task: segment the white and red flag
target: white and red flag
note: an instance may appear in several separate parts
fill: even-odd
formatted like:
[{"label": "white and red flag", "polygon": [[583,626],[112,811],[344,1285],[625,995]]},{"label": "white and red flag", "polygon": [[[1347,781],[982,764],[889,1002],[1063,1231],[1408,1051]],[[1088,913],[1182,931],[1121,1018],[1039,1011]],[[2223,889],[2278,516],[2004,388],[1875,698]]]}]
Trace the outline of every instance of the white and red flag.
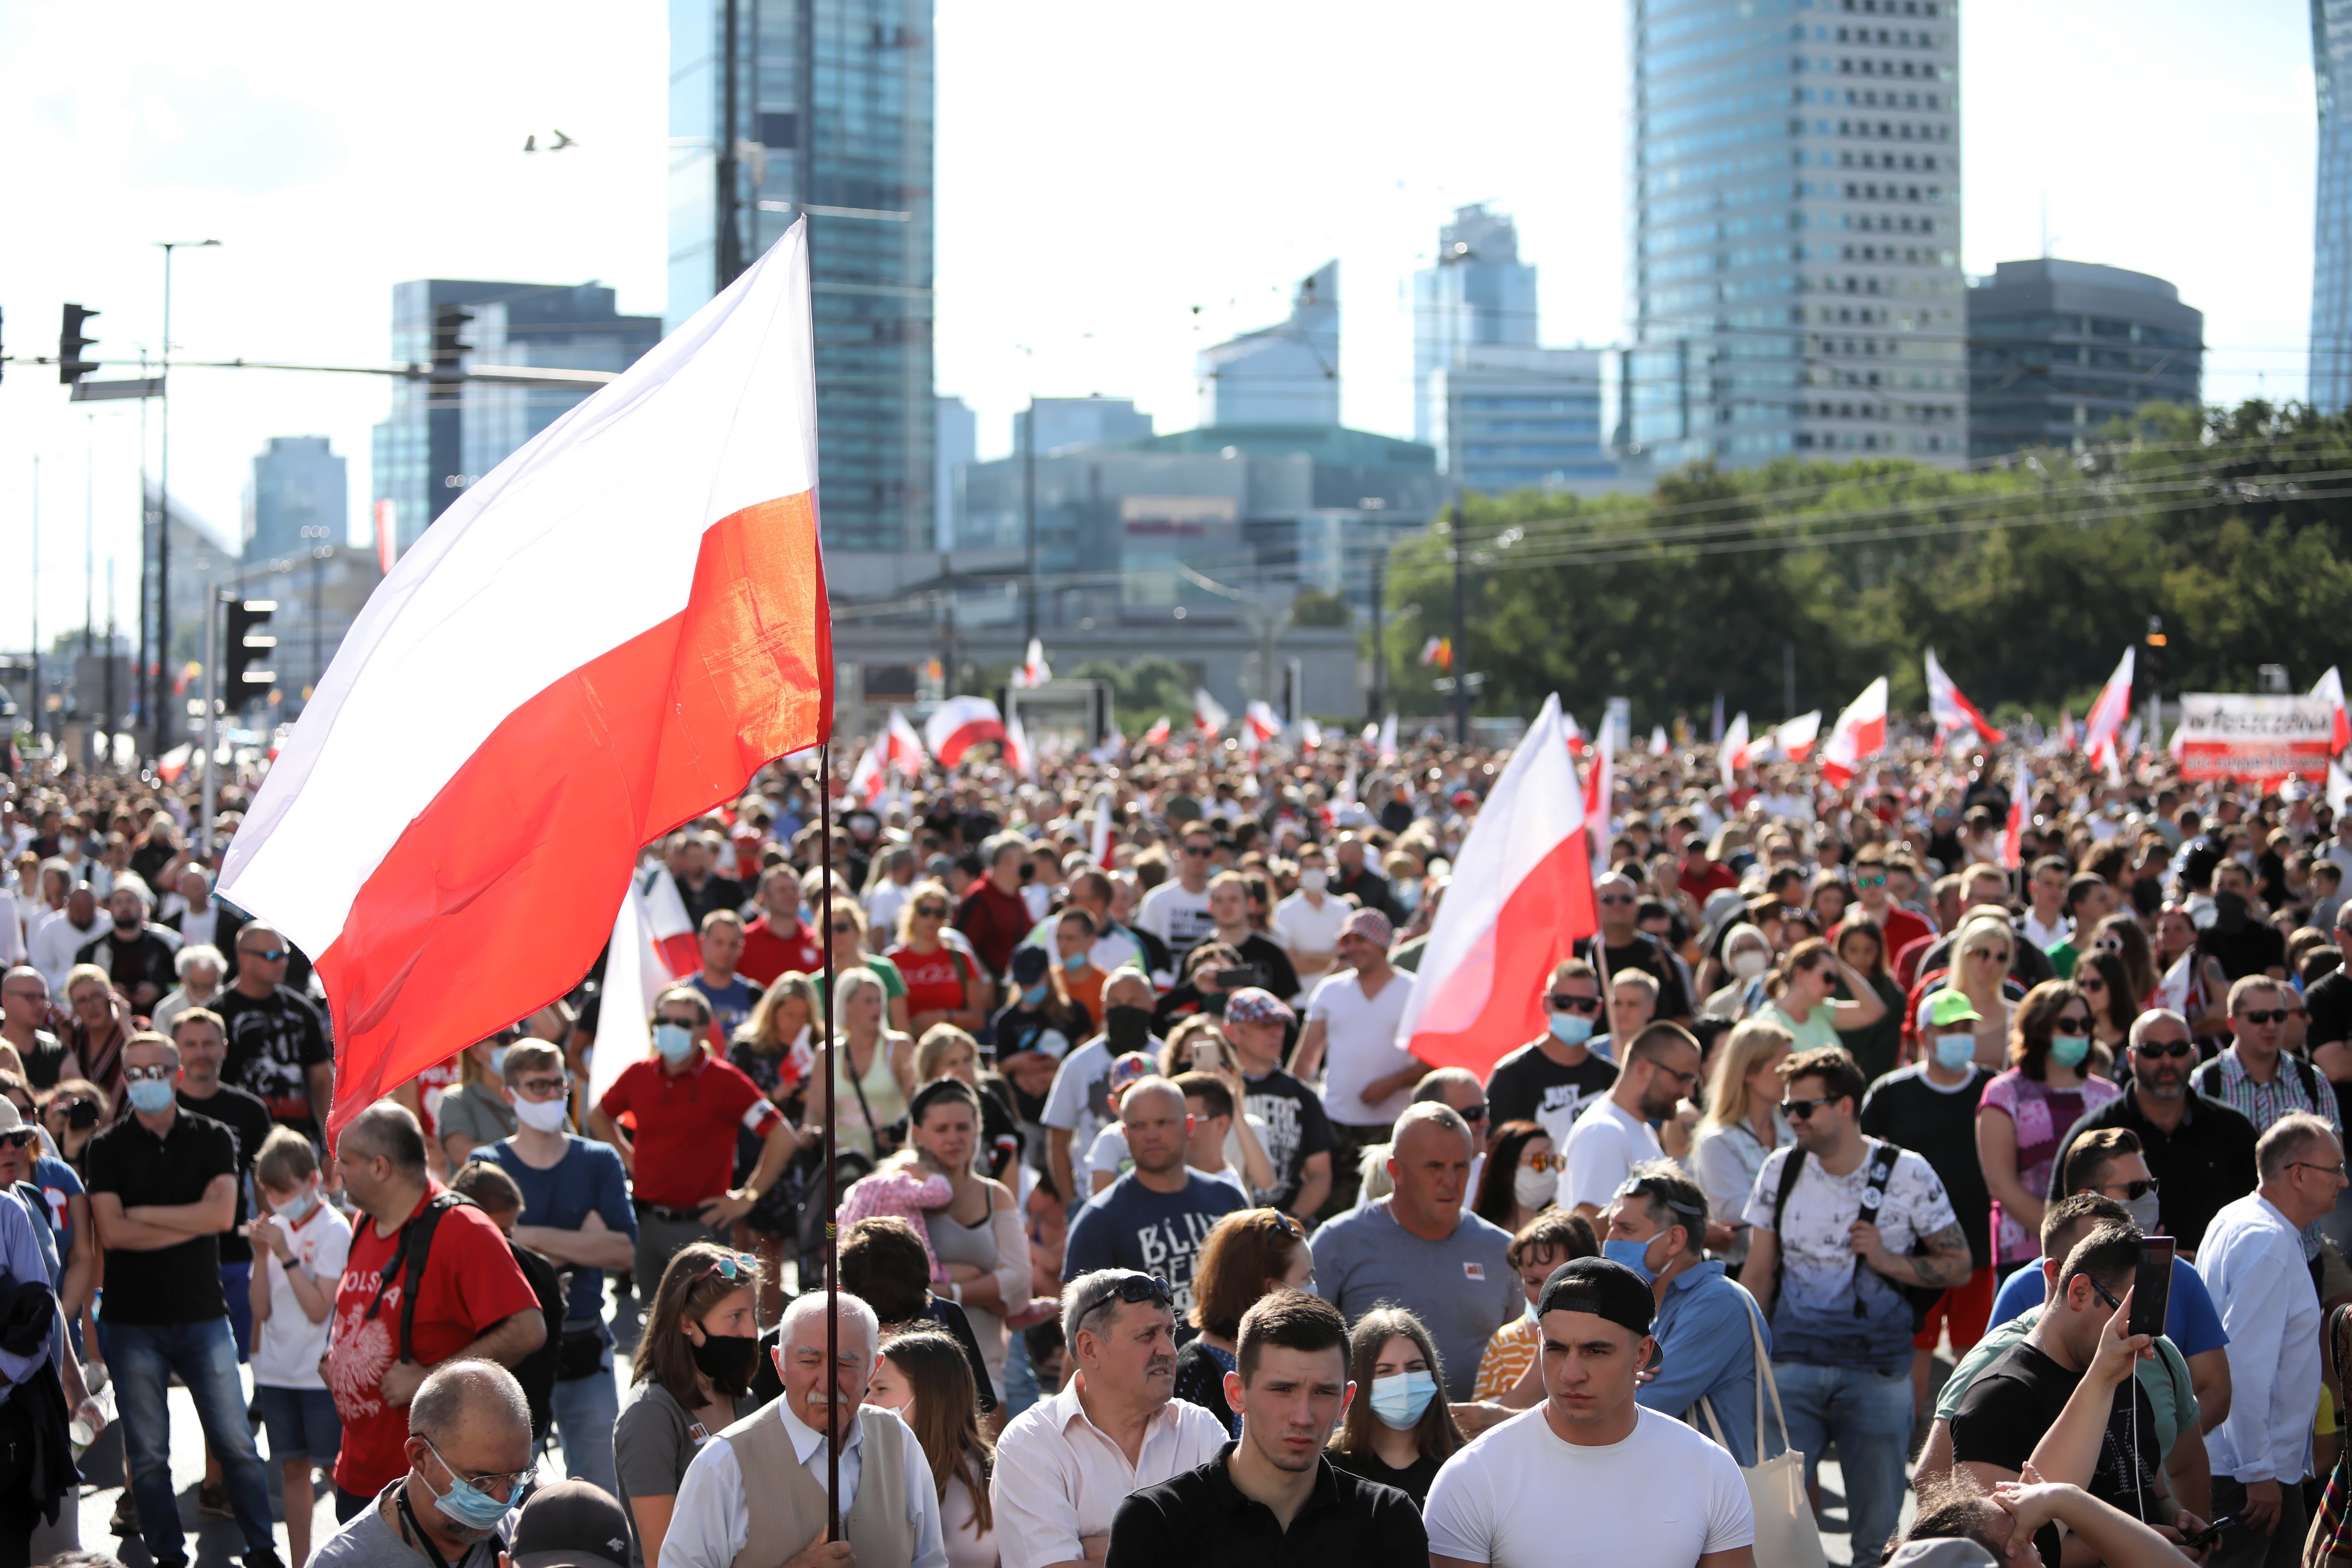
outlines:
[{"label": "white and red flag", "polygon": [[1035,777],[1037,758],[1035,751],[1025,733],[1016,708],[1004,722],[1002,744],[1002,761],[1008,769],[1032,780]]},{"label": "white and red flag", "polygon": [[1214,738],[1230,723],[1230,714],[1203,689],[1196,689],[1194,695],[1194,727],[1204,738]]},{"label": "white and red flag", "polygon": [[878,734],[860,756],[846,782],[846,793],[861,800],[869,809],[877,805],[887,791],[888,757],[887,743],[887,730]]},{"label": "white and red flag", "polygon": [[1749,730],[1748,715],[1743,710],[1730,721],[1717,747],[1717,761],[1724,788],[1730,790],[1737,787],[1737,772],[1749,764]]},{"label": "white and red flag", "polygon": [[1266,701],[1261,700],[1250,701],[1245,707],[1244,726],[1246,735],[1255,742],[1269,742],[1278,737],[1282,730],[1281,721]]},{"label": "white and red flag", "polygon": [[1666,729],[1662,725],[1654,725],[1654,730],[1649,744],[1649,753],[1655,757],[1663,757],[1669,754],[1671,747]]},{"label": "white and red flag", "polygon": [[1598,927],[1580,788],[1567,746],[1557,696],[1545,703],[1476,816],[1454,863],[1452,887],[1433,922],[1415,986],[1406,1002],[1397,1036],[1412,1054],[1431,1065],[1465,1068],[1484,1077],[1501,1057],[1546,1030],[1544,994],[1552,969]]},{"label": "white and red flag", "polygon": [[1784,760],[1801,763],[1811,752],[1819,735],[1822,715],[1818,709],[1785,721],[1771,731],[1770,739],[1773,749]]},{"label": "white and red flag", "polygon": [[1885,742],[1888,680],[1883,676],[1874,679],[1839,716],[1819,760],[1822,779],[1840,788],[1853,782],[1861,762],[1882,752]]},{"label": "white and red flag", "polygon": [[1990,723],[1944,671],[1932,647],[1925,654],[1926,679],[1930,712],[1940,736],[1972,728],[1986,744],[1998,744],[2005,740],[2005,733]]},{"label": "white and red flag", "polygon": [[1400,758],[1397,715],[1391,710],[1383,719],[1379,732],[1376,753],[1378,763],[1384,766],[1395,763]]},{"label": "white and red flag", "polygon": [[1149,727],[1140,738],[1140,743],[1146,745],[1158,745],[1165,743],[1169,739],[1171,732],[1171,721],[1164,715]]},{"label": "white and red flag", "polygon": [[929,751],[943,769],[952,769],[971,746],[984,741],[1003,741],[1006,731],[997,706],[985,697],[958,696],[943,700],[927,720],[922,735]]},{"label": "white and red flag", "polygon": [[1589,863],[1593,866],[1606,866],[1610,847],[1608,840],[1613,817],[1613,748],[1615,725],[1604,720],[1583,784],[1581,797],[1584,821],[1591,832],[1593,846]]},{"label": "white and red flag", "polygon": [[2105,683],[2084,721],[2082,743],[2092,763],[2105,766],[2111,775],[2119,775],[2116,742],[2128,712],[2136,660],[2136,647],[2127,646],[2116,669]]},{"label": "white and red flag", "polygon": [[1013,673],[1010,684],[1017,688],[1033,688],[1041,686],[1052,679],[1052,672],[1045,659],[1040,640],[1033,637],[1028,642],[1023,663]]},{"label": "white and red flag", "polygon": [[[577,983],[610,934],[641,845],[727,800],[772,759],[814,745],[831,730],[832,642],[816,510],[815,407],[805,226],[796,225],[762,259],[613,383],[574,407],[471,487],[421,536],[363,607],[254,802],[227,855],[221,894],[269,922],[315,960],[336,1021],[337,1092],[328,1131],[415,1074],[544,1005]],[[554,616],[516,616],[523,604],[561,605]]]},{"label": "white and red flag", "polygon": [[665,866],[640,869],[632,879],[612,929],[601,995],[597,1048],[591,1063],[588,1103],[594,1104],[630,1064],[644,1058],[651,1048],[650,1017],[656,999],[674,984],[700,968],[699,942],[675,882]]},{"label": "white and red flag", "polygon": [[2024,756],[2021,753],[2017,759],[2016,776],[2012,785],[2011,804],[2000,844],[2001,864],[2008,869],[2018,869],[2023,865],[2022,834],[2031,811],[2032,781]]},{"label": "white and red flag", "polygon": [[927,754],[922,740],[900,709],[894,706],[890,710],[888,722],[877,743],[883,747],[886,762],[898,767],[903,778],[913,778],[919,774],[924,764]]},{"label": "white and red flag", "polygon": [[2331,665],[2312,689],[2309,696],[2329,702],[2333,715],[2333,725],[2330,755],[2340,755],[2352,742],[2352,715],[2347,715],[2345,692],[2338,667]]},{"label": "white and red flag", "polygon": [[1563,710],[1562,721],[1567,746],[1572,757],[1580,760],[1586,755],[1590,748],[1587,739],[1572,714]]}]

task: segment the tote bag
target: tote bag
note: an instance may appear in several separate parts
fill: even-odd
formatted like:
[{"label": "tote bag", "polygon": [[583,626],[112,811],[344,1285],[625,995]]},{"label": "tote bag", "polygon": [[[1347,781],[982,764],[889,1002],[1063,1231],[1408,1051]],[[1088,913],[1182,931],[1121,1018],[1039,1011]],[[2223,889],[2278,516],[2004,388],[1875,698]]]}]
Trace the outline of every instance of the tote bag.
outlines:
[{"label": "tote bag", "polygon": [[[1826,1568],[1826,1558],[1805,1487],[1805,1456],[1790,1447],[1786,1418],[1753,1307],[1748,1310],[1758,1388],[1755,1449],[1759,1462],[1741,1468],[1754,1514],[1755,1536],[1753,1553],[1758,1568]],[[1782,1439],[1783,1450],[1772,1458],[1762,1458],[1765,1450],[1764,1395],[1768,1391]],[[1702,1397],[1698,1406],[1715,1440],[1723,1445],[1723,1432],[1710,1401]]]}]

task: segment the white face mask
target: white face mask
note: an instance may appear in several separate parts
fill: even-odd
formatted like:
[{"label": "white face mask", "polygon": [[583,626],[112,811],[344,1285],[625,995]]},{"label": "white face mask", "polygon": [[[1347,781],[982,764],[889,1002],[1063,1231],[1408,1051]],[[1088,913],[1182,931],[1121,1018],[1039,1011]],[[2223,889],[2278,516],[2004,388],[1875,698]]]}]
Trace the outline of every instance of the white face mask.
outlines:
[{"label": "white face mask", "polygon": [[1553,1201],[1559,1190],[1559,1180],[1555,1173],[1521,1165],[1514,1174],[1514,1195],[1519,1204],[1530,1209]]},{"label": "white face mask", "polygon": [[1752,980],[1763,973],[1769,963],[1769,955],[1750,948],[1742,950],[1732,956],[1730,965],[1733,973],[1742,980]]},{"label": "white face mask", "polygon": [[544,1101],[533,1100],[518,1096],[513,1106],[519,1121],[526,1128],[545,1133],[559,1132],[563,1126],[567,1112],[566,1102],[561,1098]]},{"label": "white face mask", "polygon": [[1328,884],[1328,872],[1320,868],[1302,869],[1298,875],[1298,887],[1304,890],[1318,893],[1324,891]]}]

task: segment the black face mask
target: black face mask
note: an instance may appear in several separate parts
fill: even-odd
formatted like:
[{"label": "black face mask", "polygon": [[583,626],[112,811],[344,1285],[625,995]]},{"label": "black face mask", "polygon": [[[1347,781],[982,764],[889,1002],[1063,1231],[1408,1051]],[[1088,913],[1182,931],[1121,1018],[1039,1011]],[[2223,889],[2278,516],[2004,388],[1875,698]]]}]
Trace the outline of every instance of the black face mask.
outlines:
[{"label": "black face mask", "polygon": [[2249,911],[2246,900],[2242,895],[2226,891],[2216,894],[2214,900],[2215,911],[2214,929],[2225,935],[2236,935],[2249,924]]},{"label": "black face mask", "polygon": [[1107,1009],[1105,1022],[1107,1043],[1115,1055],[1144,1049],[1149,1040],[1152,1013],[1149,1009],[1129,1005],[1113,1005]]},{"label": "black face mask", "polygon": [[757,1362],[758,1340],[751,1336],[707,1335],[702,1342],[691,1346],[693,1359],[698,1372],[709,1380],[717,1392],[737,1397],[747,1392]]}]

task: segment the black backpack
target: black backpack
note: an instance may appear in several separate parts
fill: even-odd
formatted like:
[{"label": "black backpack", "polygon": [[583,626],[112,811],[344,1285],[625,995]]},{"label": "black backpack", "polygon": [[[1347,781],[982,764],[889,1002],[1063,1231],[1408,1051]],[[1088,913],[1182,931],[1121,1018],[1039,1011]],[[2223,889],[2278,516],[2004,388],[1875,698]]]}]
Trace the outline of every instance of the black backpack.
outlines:
[{"label": "black backpack", "polygon": [[[1901,1150],[1891,1142],[1872,1139],[1865,1190],[1861,1200],[1861,1213],[1874,1224]],[[1911,1310],[1911,1331],[1916,1335],[1925,1325],[1928,1314],[1945,1292],[1943,1289],[1907,1285],[1890,1279],[1886,1282],[1900,1291]],[[1806,1155],[1802,1150],[1792,1148],[1780,1179],[1773,1213],[1773,1229],[1777,1240],[1780,1233],[1783,1211],[1801,1174]],[[1853,1315],[1858,1318],[1866,1315],[1858,1287],[1861,1270],[1868,1266],[1857,1258]],[[1915,1239],[1913,1256],[1925,1250],[1923,1242]]]},{"label": "black backpack", "polygon": [[[2217,1056],[2203,1062],[2190,1077],[2191,1087],[2200,1094],[2223,1104],[2222,1063]],[[2283,1052],[2282,1060],[2293,1068],[2303,1090],[2306,1104],[2315,1109],[2319,1103],[2315,1072],[2310,1063],[2299,1056]]]},{"label": "black backpack", "polygon": [[[374,1319],[394,1279],[400,1279],[403,1289],[396,1343],[397,1360],[412,1362],[413,1324],[432,1243],[444,1215],[458,1206],[479,1207],[462,1194],[446,1190],[437,1194],[404,1226],[394,1251],[380,1274],[378,1288],[362,1321]],[[564,1310],[562,1279],[556,1279],[552,1299],[524,1258],[528,1257],[552,1273],[552,1267],[509,1241],[509,1250],[548,1316],[549,1334],[547,1344],[510,1370],[522,1385],[532,1415],[535,1434],[544,1433],[541,1413],[551,1411]]]}]

